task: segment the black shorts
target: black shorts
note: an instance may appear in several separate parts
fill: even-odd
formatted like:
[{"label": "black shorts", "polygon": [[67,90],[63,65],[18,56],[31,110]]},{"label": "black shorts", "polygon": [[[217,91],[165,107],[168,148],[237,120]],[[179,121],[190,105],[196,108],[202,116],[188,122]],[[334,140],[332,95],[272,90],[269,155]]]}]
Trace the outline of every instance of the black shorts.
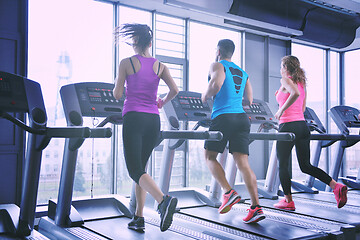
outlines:
[{"label": "black shorts", "polygon": [[244,113],[229,113],[227,114],[221,114],[211,121],[211,124],[209,130],[212,131],[220,131],[223,135],[223,139],[220,141],[205,141],[204,148],[210,151],[221,153],[223,152],[228,142],[229,142],[229,153],[237,152],[249,155],[249,144],[250,122],[248,116]]}]

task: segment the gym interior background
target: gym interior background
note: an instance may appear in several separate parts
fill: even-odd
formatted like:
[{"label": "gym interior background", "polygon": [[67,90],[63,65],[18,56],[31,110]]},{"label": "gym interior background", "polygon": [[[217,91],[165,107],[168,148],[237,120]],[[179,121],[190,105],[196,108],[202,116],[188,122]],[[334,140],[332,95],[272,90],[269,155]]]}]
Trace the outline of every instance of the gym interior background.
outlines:
[{"label": "gym interior background", "polygon": [[[274,113],[277,106],[274,93],[280,84],[280,58],[291,53],[299,58],[308,78],[308,88],[307,105],[316,111],[329,133],[338,133],[338,129],[328,115],[328,110],[335,105],[347,105],[360,109],[360,103],[358,81],[360,52],[358,18],[350,25],[346,18],[341,24],[348,24],[350,29],[335,24],[326,26],[310,17],[307,24],[319,25],[318,36],[311,39],[306,27],[301,31],[295,28],[296,16],[289,16],[283,23],[277,12],[271,11],[273,22],[256,18],[263,9],[258,12],[250,11],[243,13],[236,12],[236,0],[189,1],[185,0],[121,0],[117,1],[69,0],[0,0],[0,70],[25,76],[41,84],[48,116],[48,126],[66,126],[59,93],[60,87],[69,83],[98,81],[113,83],[119,60],[132,54],[132,49],[124,41],[114,45],[113,29],[123,23],[144,23],[152,27],[154,33],[153,56],[167,64],[180,90],[204,92],[207,81],[208,68],[213,59],[218,39],[229,38],[235,42],[236,50],[233,60],[248,72],[254,88],[254,97],[268,102]],[[90,196],[92,181],[94,195],[114,194],[130,195],[132,182],[127,173],[122,153],[121,127],[114,126],[112,139],[87,139],[79,152],[73,197]],[[0,203],[19,203],[26,136],[9,122],[0,118]],[[210,181],[211,176],[205,164],[203,150],[203,141],[190,141],[177,150],[171,182],[171,188],[190,187],[204,188]],[[48,200],[57,198],[64,139],[53,139],[43,153],[38,199],[38,206],[46,205]],[[265,178],[272,142],[258,141],[250,145],[250,162],[259,180]],[[341,175],[356,175],[360,165],[360,144],[347,149]],[[161,144],[153,153],[148,172],[157,179],[162,148]],[[332,146],[322,151],[320,167],[329,172],[335,147]],[[360,3],[356,1],[326,1],[319,2],[341,2],[349,16],[359,16]],[[293,179],[303,179],[294,156]],[[90,117],[84,125],[93,126],[103,119]],[[348,36],[339,36],[338,29],[351,32]],[[184,124],[181,129],[192,129],[191,124]],[[164,85],[159,88],[159,95],[166,90]],[[24,119],[24,115],[18,114],[19,118]],[[281,26],[276,21],[282,22],[285,26]]]}]

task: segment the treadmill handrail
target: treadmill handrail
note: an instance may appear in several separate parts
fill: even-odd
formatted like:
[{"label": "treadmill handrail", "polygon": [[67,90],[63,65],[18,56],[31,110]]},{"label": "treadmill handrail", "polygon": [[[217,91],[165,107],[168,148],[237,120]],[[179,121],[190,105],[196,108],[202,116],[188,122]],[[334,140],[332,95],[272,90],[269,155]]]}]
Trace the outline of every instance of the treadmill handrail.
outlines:
[{"label": "treadmill handrail", "polygon": [[199,139],[219,141],[221,140],[223,136],[221,132],[217,131],[201,131],[181,130],[168,130],[166,131],[161,131],[160,135],[161,139],[181,139],[185,140],[190,139]]},{"label": "treadmill handrail", "polygon": [[90,128],[86,127],[58,127],[52,128],[54,127],[48,128],[48,126],[45,130],[46,133],[44,134],[48,137],[55,138],[89,138],[91,133]]},{"label": "treadmill handrail", "polygon": [[89,138],[110,138],[112,135],[112,129],[109,127],[105,128],[101,127],[97,127],[95,128],[91,128],[90,130],[90,134]]},{"label": "treadmill handrail", "polygon": [[193,129],[194,130],[172,130],[162,131],[160,132],[160,136],[157,145],[158,145],[165,139],[176,139],[177,141],[173,144],[168,147],[171,149],[176,149],[180,147],[185,141],[185,140],[192,139],[202,140],[219,141],[222,139],[223,135],[221,132],[217,131],[195,131],[200,125],[196,124]]},{"label": "treadmill handrail", "polygon": [[12,122],[24,130],[30,133],[39,135],[43,135],[47,137],[54,138],[86,138],[90,137],[91,131],[89,127],[50,127],[52,128],[47,127],[43,129],[38,129],[31,127],[27,125],[23,122],[16,118],[5,112],[0,112],[0,116]]},{"label": "treadmill handrail", "polygon": [[346,135],[346,140],[355,141],[360,141],[360,134],[358,135],[352,134],[348,134],[350,135]]},{"label": "treadmill handrail", "polygon": [[45,129],[36,129],[26,125],[25,123],[16,118],[5,112],[0,111],[0,117],[1,117],[10,121],[24,130],[30,133],[35,134],[41,135],[45,135],[46,133]]},{"label": "treadmill handrail", "polygon": [[265,133],[258,132],[254,133],[250,133],[249,135],[249,139],[252,140],[270,140],[287,141],[291,141],[295,140],[295,134],[293,133],[284,132],[276,133]]},{"label": "treadmill handrail", "polygon": [[331,134],[321,133],[319,134],[311,134],[310,139],[313,140],[346,140],[346,138],[347,138],[345,134]]}]

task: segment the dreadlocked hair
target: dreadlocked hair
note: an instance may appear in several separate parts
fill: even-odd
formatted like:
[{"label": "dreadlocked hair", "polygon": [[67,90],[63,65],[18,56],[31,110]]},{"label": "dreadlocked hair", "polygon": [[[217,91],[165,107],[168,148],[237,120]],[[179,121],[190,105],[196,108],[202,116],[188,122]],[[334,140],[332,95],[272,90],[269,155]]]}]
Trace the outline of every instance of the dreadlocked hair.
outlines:
[{"label": "dreadlocked hair", "polygon": [[148,47],[152,40],[152,31],[148,25],[144,24],[123,24],[115,29],[114,33],[116,42],[117,42],[119,37],[121,37],[127,40],[132,39],[133,43],[125,42],[128,44],[136,47],[143,51]]},{"label": "dreadlocked hair", "polygon": [[290,55],[286,56],[281,59],[282,63],[282,64],[286,69],[289,74],[290,74],[291,78],[294,83],[300,83],[304,85],[306,84],[306,79],[305,72],[300,66],[300,62],[298,58],[294,56]]}]

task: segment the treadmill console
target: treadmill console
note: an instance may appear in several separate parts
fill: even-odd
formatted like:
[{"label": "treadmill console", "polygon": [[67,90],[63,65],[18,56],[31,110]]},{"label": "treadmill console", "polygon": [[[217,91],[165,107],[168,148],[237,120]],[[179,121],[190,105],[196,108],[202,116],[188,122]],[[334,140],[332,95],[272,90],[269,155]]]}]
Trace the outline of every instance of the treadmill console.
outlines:
[{"label": "treadmill console", "polygon": [[0,110],[7,112],[28,112],[28,106],[26,94],[23,77],[5,72],[0,71]]},{"label": "treadmill console", "polygon": [[[186,91],[180,91],[178,95],[171,101],[171,104],[164,105],[164,111],[168,119],[172,116],[176,117],[180,121],[186,120],[189,121],[198,121],[207,120],[211,119],[211,114],[212,110],[213,100],[208,100],[205,104],[201,100],[201,93]],[[243,107],[249,118],[252,124],[253,123],[259,124],[264,123],[274,123],[274,117],[268,106],[268,104],[262,100],[254,99],[251,106],[247,100],[243,100]]]},{"label": "treadmill console", "polygon": [[325,128],[316,114],[311,108],[307,107],[304,113],[304,117],[310,130],[315,130],[319,132],[320,133],[324,133],[326,132]]},{"label": "treadmill console", "polygon": [[248,100],[243,100],[243,108],[246,113],[248,116],[251,123],[261,124],[264,123],[275,123],[273,114],[272,113],[266,102],[258,99],[253,99],[253,102],[250,106]]},{"label": "treadmill console", "polygon": [[184,121],[182,120],[191,121],[199,121],[209,119],[211,118],[211,113],[212,105],[210,107],[211,101],[204,103],[202,102],[200,93],[193,92],[187,91],[180,91],[178,95],[173,99],[172,98],[171,104],[164,105],[164,111],[167,115],[170,114],[176,116],[179,121]]},{"label": "treadmill console", "polygon": [[[81,115],[87,117],[106,117],[114,115],[118,115],[122,113],[122,108],[124,103],[125,95],[120,100],[116,100],[113,95],[114,84],[98,82],[86,82],[84,83],[77,83],[64,86],[61,88],[60,93],[62,98],[65,111],[65,115],[71,111],[69,110],[81,112]],[[71,109],[75,107],[70,105],[76,105],[75,109]]]},{"label": "treadmill console", "polygon": [[340,130],[344,133],[349,133],[349,129],[347,128],[360,128],[360,121],[359,116],[360,112],[358,109],[348,106],[335,106],[329,110],[330,115]]},{"label": "treadmill console", "polygon": [[80,101],[85,102],[87,101],[87,98],[91,103],[96,104],[109,104],[109,105],[113,104],[117,104],[121,101],[115,99],[112,92],[112,89],[97,88],[89,87],[85,89],[80,87],[77,87],[78,94],[80,95]]}]

